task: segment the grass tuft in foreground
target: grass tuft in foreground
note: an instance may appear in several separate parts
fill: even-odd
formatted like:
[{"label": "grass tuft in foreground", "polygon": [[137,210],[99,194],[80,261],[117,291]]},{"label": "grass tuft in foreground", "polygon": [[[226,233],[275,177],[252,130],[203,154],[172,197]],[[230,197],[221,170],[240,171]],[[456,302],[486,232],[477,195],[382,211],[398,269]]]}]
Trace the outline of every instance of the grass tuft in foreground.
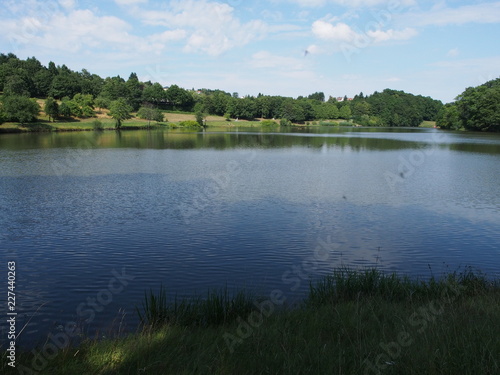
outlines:
[{"label": "grass tuft in foreground", "polygon": [[237,319],[237,317],[249,314],[254,307],[253,302],[253,297],[243,291],[239,291],[234,294],[230,294],[227,287],[219,291],[215,290],[209,291],[205,299],[198,297],[191,299],[178,300],[176,296],[173,301],[169,303],[166,290],[162,285],[157,295],[151,290],[145,294],[142,308],[135,307],[142,324],[153,329],[167,325],[192,326],[211,326],[227,324]]}]

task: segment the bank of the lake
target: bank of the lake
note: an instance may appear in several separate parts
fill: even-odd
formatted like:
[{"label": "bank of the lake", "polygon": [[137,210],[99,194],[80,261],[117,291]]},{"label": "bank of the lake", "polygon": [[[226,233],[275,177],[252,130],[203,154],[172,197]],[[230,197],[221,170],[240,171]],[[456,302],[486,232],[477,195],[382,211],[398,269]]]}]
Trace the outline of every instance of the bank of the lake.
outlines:
[{"label": "bank of the lake", "polygon": [[[309,294],[300,306],[286,309],[286,294],[278,289],[258,300],[240,295],[234,298],[216,294],[195,302],[189,320],[182,316],[188,309],[177,301],[176,307],[161,303],[146,306],[149,312],[161,313],[161,305],[167,308],[163,324],[149,325],[140,332],[123,338],[96,340],[88,338],[80,345],[62,347],[69,337],[63,333],[48,339],[45,345],[30,353],[16,353],[17,369],[9,368],[5,352],[2,359],[3,373],[45,374],[55,375],[92,374],[313,374],[497,374],[500,370],[500,324],[500,280],[495,281],[469,268],[425,281],[380,272],[376,269],[358,270],[339,269],[311,286]],[[244,304],[250,302],[246,311],[233,312]],[[204,312],[204,317],[196,315],[193,311]],[[208,323],[216,315],[220,319]]]}]

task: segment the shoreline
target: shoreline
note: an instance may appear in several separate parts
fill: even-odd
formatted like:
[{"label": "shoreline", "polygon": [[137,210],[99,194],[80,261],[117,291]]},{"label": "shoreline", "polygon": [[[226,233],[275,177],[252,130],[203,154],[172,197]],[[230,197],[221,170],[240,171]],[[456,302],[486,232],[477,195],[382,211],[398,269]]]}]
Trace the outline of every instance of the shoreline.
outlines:
[{"label": "shoreline", "polygon": [[[30,373],[58,375],[73,374],[138,374],[142,368],[146,374],[195,374],[328,373],[341,368],[345,374],[386,374],[498,373],[500,366],[499,320],[500,316],[500,279],[491,280],[481,273],[466,267],[462,272],[454,272],[424,281],[373,269],[360,270],[340,269],[312,284],[308,295],[300,307],[286,308],[286,292],[277,290],[260,299],[244,292],[229,295],[227,290],[214,291],[204,299],[198,298],[188,301],[168,301],[162,296],[163,292],[146,294],[140,310],[144,324],[141,330],[122,337],[100,340],[85,336],[80,345],[74,346],[59,334],[47,339],[45,345],[30,352],[18,350],[16,362]],[[2,354],[2,369],[6,374],[19,373],[6,365],[6,355]]]}]

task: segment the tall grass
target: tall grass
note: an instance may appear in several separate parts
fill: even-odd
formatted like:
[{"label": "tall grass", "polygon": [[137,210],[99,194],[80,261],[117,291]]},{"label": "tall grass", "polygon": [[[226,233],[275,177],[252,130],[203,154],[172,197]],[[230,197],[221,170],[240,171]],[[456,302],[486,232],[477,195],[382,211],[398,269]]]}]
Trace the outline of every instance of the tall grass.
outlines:
[{"label": "tall grass", "polygon": [[471,267],[467,267],[463,270],[450,273],[438,279],[433,275],[426,281],[411,278],[407,276],[401,276],[396,273],[385,273],[375,268],[362,270],[346,268],[340,268],[335,270],[329,275],[315,283],[311,282],[308,296],[304,303],[309,306],[315,306],[355,300],[368,297],[377,297],[389,302],[413,301],[426,300],[441,297],[451,289],[460,289],[460,295],[477,295],[488,291],[498,286],[498,282],[489,281],[487,277],[479,271],[474,271]]},{"label": "tall grass", "polygon": [[[299,308],[276,310],[260,320],[249,319],[249,312],[256,312],[252,297],[241,291],[231,293],[228,288],[210,291],[202,298],[181,299],[170,296],[162,285],[158,291],[147,291],[138,313],[147,328],[136,334],[115,339],[84,341],[78,348],[67,347],[35,372],[42,375],[94,374],[98,375],[175,374],[384,374],[392,375],[407,374],[500,374],[500,283],[471,268],[424,280],[420,280],[372,269],[344,269],[336,269],[330,276],[311,284],[310,294]],[[18,351],[17,364],[29,366],[36,360],[32,353]],[[1,374],[18,374],[18,370],[7,366],[6,353],[1,353]],[[451,292],[454,298],[447,298]]]},{"label": "tall grass", "polygon": [[166,325],[195,326],[211,326],[229,323],[235,320],[239,317],[249,314],[253,308],[253,296],[241,290],[231,294],[227,287],[220,290],[214,290],[208,291],[206,298],[196,297],[180,300],[176,297],[169,301],[166,289],[161,285],[159,292],[155,293],[151,290],[145,293],[144,299],[142,303],[142,308],[136,307],[137,312],[140,320],[143,325],[151,328],[157,328]]}]

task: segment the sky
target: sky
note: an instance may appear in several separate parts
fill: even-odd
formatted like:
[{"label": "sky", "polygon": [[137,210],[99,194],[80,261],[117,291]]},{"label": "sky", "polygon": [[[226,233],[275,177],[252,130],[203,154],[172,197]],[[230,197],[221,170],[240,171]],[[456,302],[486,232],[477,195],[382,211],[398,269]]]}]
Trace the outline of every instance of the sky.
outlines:
[{"label": "sky", "polygon": [[264,1],[224,0],[175,0],[171,1],[131,0],[0,0],[0,53],[13,53],[23,59],[34,56],[46,65],[51,61],[78,71],[84,69],[104,77],[119,75],[126,79],[134,71],[142,81],[158,82],[165,86],[175,84],[188,89],[208,88],[236,92],[241,96],[262,94],[298,97],[321,91],[328,97],[353,96],[362,92],[366,95],[389,88],[450,102],[466,88],[500,77],[500,1],[353,0],[268,0]]}]

